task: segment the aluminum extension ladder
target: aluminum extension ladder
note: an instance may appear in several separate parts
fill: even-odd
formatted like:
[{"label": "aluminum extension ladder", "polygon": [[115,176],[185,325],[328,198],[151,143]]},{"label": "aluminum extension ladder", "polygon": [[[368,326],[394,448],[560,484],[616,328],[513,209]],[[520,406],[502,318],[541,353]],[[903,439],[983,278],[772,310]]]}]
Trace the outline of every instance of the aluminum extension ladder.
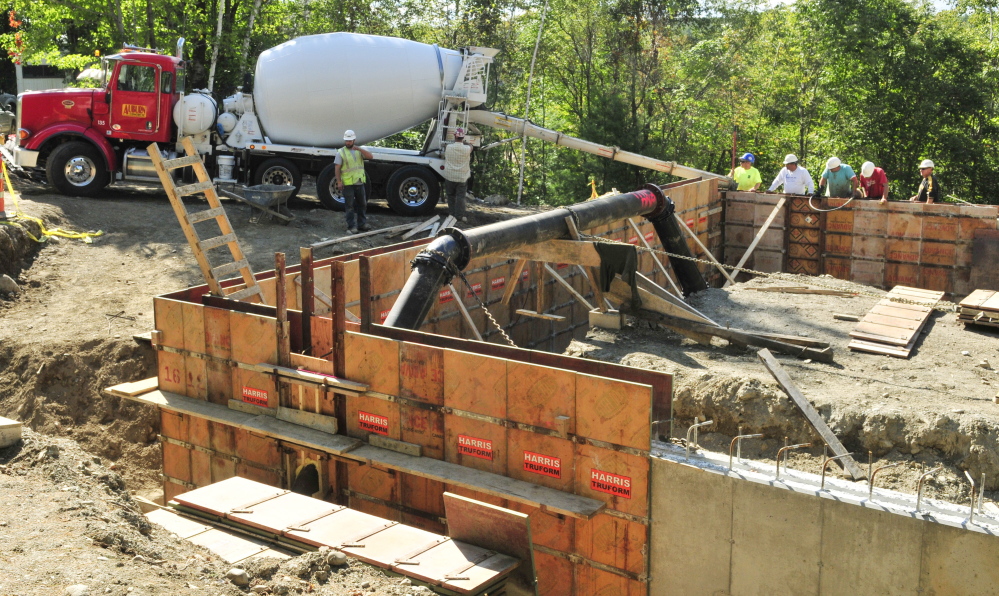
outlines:
[{"label": "aluminum extension ladder", "polygon": [[[264,295],[252,272],[223,206],[219,202],[218,194],[201,158],[197,153],[190,137],[183,137],[182,143],[187,155],[176,159],[164,160],[156,143],[148,145],[148,151],[175,213],[187,239],[209,288],[211,294],[235,300],[255,301],[265,303]],[[192,213],[188,212],[181,197],[203,192],[209,205],[209,209]],[[171,170],[190,166],[199,182],[182,186],[176,186]],[[214,219],[220,231],[220,235],[202,240],[193,224]],[[223,246],[228,247],[232,261],[213,267],[205,252]],[[228,293],[221,285],[219,277],[239,272],[246,287]]]}]

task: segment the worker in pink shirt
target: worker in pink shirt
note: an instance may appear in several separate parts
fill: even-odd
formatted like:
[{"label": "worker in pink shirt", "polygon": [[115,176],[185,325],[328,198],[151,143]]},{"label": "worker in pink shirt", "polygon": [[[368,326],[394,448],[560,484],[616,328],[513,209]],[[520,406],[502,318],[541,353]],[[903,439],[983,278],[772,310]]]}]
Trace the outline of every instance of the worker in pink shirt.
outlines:
[{"label": "worker in pink shirt", "polygon": [[867,161],[861,166],[860,187],[864,198],[871,199],[879,199],[881,204],[886,204],[889,191],[889,186],[887,176],[883,169],[875,166],[873,162]]}]

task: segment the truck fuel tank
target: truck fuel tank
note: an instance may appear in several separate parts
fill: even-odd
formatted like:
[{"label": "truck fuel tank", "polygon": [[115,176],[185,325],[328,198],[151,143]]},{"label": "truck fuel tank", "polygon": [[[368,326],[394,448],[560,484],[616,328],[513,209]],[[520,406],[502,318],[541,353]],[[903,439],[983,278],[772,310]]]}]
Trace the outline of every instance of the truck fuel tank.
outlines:
[{"label": "truck fuel tank", "polygon": [[254,106],[264,133],[273,143],[320,146],[342,146],[344,130],[354,130],[361,145],[413,127],[437,115],[443,89],[453,88],[463,60],[459,52],[404,39],[348,33],[331,33],[297,38],[263,52],[257,61],[253,94]]}]

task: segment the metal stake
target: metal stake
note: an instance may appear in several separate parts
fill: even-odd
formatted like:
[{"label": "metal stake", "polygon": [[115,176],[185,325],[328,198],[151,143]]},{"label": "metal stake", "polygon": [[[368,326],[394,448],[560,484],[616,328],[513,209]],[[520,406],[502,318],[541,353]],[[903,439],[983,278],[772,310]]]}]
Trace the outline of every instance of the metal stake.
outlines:
[{"label": "metal stake", "polygon": [[943,469],[942,465],[922,474],[919,479],[917,485],[917,496],[916,513],[918,514],[920,510],[921,506],[921,498],[922,488],[923,482],[926,477],[930,476]]},{"label": "metal stake", "polygon": [[757,434],[738,435],[731,440],[729,453],[730,457],[729,466],[729,470],[731,470],[733,466],[733,447],[737,447],[738,451],[738,458],[741,462],[741,440],[747,438],[757,438],[762,437],[765,435],[757,433]]},{"label": "metal stake", "polygon": [[982,473],[980,490],[978,500],[978,513],[982,514],[983,503],[984,499],[985,481],[985,475],[986,474]]},{"label": "metal stake", "polygon": [[688,428],[686,439],[686,454],[685,459],[689,460],[689,456],[691,447],[691,432],[694,431],[694,443],[696,446],[698,433],[698,429],[703,426],[707,426],[713,424],[713,420],[708,420],[704,422],[694,424]]}]

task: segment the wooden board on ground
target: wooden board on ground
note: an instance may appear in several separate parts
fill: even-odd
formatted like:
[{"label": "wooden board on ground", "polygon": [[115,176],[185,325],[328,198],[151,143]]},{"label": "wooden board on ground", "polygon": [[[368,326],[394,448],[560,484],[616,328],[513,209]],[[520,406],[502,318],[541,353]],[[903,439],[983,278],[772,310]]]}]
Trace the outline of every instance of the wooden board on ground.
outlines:
[{"label": "wooden board on ground", "polygon": [[[862,319],[850,334],[853,339],[848,346],[852,350],[861,351],[903,358],[908,358],[936,303],[943,298],[943,292],[896,286]],[[892,299],[901,299],[919,304],[896,302]]]},{"label": "wooden board on ground", "polygon": [[[790,378],[767,348],[758,352],[758,356],[763,364],[774,377],[817,432],[825,443],[836,456],[847,455],[847,451],[839,440],[811,404],[794,384]],[[848,456],[837,460],[854,480],[859,480],[867,476],[852,458]]]},{"label": "wooden board on ground", "polygon": [[451,493],[445,492],[443,496],[449,535],[456,540],[520,559],[522,563],[517,573],[528,585],[536,586],[529,515]]}]

